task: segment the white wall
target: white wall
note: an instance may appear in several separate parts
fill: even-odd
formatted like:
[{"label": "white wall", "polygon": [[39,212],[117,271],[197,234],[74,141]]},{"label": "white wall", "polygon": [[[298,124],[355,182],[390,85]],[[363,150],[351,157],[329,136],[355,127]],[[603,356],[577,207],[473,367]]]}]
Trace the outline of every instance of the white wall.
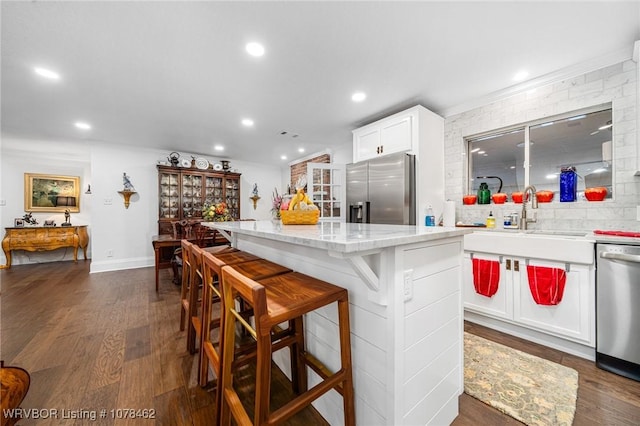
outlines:
[{"label": "white wall", "polygon": [[[23,176],[26,172],[81,176],[81,192],[80,213],[71,215],[71,223],[89,225],[91,265],[92,272],[154,266],[154,255],[151,243],[152,236],[157,234],[158,198],[157,161],[166,161],[167,152],[163,150],[85,141],[77,142],[32,141],[5,138],[2,142],[0,164],[0,200],[6,200],[6,206],[0,206],[0,224],[4,227],[13,226],[13,219],[24,215],[24,191]],[[230,166],[241,173],[241,218],[271,219],[271,192],[274,187],[281,185],[281,169],[256,163],[242,162],[230,159]],[[31,253],[17,251],[13,253],[13,265],[72,259],[72,250],[61,249],[56,251]],[[125,210],[123,198],[118,192],[123,189],[122,176],[125,171],[129,175],[137,193],[132,196],[129,208]],[[65,220],[62,214],[39,213],[33,215],[41,222],[45,219],[55,219],[58,224]],[[260,199],[255,210],[250,199],[254,183],[258,184]],[[93,194],[84,194],[89,183]],[[210,161],[217,162],[218,158],[203,156]],[[191,153],[180,153],[190,159]],[[107,256],[110,249],[114,256]]]},{"label": "white wall", "polygon": [[[90,175],[89,151],[85,144],[72,144],[61,142],[35,140],[27,141],[8,138],[3,138],[1,149],[0,172],[0,200],[5,201],[5,205],[0,207],[0,224],[3,228],[13,226],[15,218],[21,218],[25,215],[24,192],[24,173],[38,173],[69,176],[79,176],[81,185],[80,202],[80,212],[71,214],[71,224],[78,225],[90,225],[91,215],[91,199],[89,195],[85,195],[86,183]],[[73,251],[70,247],[47,252],[36,252],[16,251],[12,253],[12,265],[22,264],[68,260],[73,260]],[[54,220],[59,226],[64,220],[64,213],[32,213],[41,226],[44,220]],[[3,265],[6,261],[3,252],[0,257]],[[89,226],[88,231],[91,239],[92,228]],[[80,250],[77,257],[83,258]],[[91,255],[91,247],[88,248],[89,256]]]},{"label": "white wall", "polygon": [[636,64],[630,60],[621,63],[531,89],[526,92],[461,113],[447,117],[445,121],[445,189],[447,198],[456,201],[457,219],[466,223],[483,222],[491,209],[498,222],[505,211],[520,211],[521,206],[508,203],[502,205],[462,206],[462,197],[467,177],[464,138],[468,136],[596,105],[613,102],[613,158],[614,176],[613,199],[597,203],[582,201],[571,203],[541,203],[537,211],[538,221],[531,229],[586,230],[602,229],[617,230],[639,230],[640,223],[636,221],[636,205],[640,204],[640,177],[634,175],[639,153],[636,144],[637,121],[636,100],[638,94]]}]

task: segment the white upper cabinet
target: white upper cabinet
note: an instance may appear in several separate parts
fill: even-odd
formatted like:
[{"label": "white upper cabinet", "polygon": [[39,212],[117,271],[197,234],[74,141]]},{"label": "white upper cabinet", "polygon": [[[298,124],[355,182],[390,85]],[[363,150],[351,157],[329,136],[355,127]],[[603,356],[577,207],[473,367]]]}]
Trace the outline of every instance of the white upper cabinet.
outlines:
[{"label": "white upper cabinet", "polygon": [[419,105],[405,110],[359,128],[353,131],[353,163],[399,152],[406,152],[416,156],[416,165],[417,223],[423,223],[427,206],[432,206],[436,219],[441,215],[444,202],[444,119],[438,115]]},{"label": "white upper cabinet", "polygon": [[354,162],[358,162],[379,156],[386,155],[398,152],[409,151],[413,149],[415,131],[412,127],[417,120],[417,111],[409,111],[400,113],[375,122],[355,130],[353,132]]}]

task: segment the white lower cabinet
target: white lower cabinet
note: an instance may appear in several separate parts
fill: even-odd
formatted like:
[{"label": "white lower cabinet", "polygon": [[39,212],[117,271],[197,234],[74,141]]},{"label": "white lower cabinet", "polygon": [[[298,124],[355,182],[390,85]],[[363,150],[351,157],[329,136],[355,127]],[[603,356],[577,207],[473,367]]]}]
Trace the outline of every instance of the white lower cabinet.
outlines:
[{"label": "white lower cabinet", "polygon": [[500,278],[497,291],[492,297],[488,297],[478,294],[475,290],[473,279],[473,271],[471,255],[465,252],[463,274],[464,274],[463,285],[464,308],[468,309],[494,317],[509,320],[513,319],[513,277],[506,267],[502,256],[490,254],[475,254],[476,258],[496,261],[501,261],[500,268]]},{"label": "white lower cabinet", "polygon": [[[473,257],[484,259],[501,261],[498,291],[490,298],[476,293],[474,288],[472,262],[470,253],[465,253],[463,285],[464,308],[468,310],[532,329],[594,347],[595,343],[595,270],[592,265],[570,264],[542,260],[503,256],[492,254],[474,253]],[[541,305],[536,303],[531,293],[527,272],[527,264],[538,266],[560,268],[566,270],[566,282],[562,301],[556,305]]]}]

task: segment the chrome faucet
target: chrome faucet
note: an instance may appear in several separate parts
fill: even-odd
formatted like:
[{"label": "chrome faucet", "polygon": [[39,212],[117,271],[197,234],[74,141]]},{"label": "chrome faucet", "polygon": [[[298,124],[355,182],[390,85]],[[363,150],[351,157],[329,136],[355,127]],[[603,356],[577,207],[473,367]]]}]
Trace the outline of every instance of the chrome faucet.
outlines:
[{"label": "chrome faucet", "polygon": [[525,188],[523,193],[522,208],[520,227],[521,230],[527,230],[527,224],[536,222],[536,218],[528,218],[527,215],[526,205],[527,203],[527,195],[530,191],[531,195],[531,209],[538,209],[538,203],[536,195],[536,189],[534,185],[530,185]]}]

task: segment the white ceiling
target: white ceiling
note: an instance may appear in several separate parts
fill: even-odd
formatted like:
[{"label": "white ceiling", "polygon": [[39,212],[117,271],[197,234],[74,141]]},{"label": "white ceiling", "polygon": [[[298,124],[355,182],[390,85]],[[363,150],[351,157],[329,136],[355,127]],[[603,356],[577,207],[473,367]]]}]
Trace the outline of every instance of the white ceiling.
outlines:
[{"label": "white ceiling", "polygon": [[[307,154],[351,143],[351,130],[383,116],[419,103],[444,116],[466,109],[493,94],[517,90],[511,77],[518,71],[526,68],[534,81],[557,71],[602,58],[631,58],[633,42],[640,39],[640,2],[479,2],[135,2],[2,2],[1,44],[2,137],[57,141],[91,140],[201,154],[210,159],[226,158],[280,165]],[[46,81],[32,73],[33,66],[48,66],[63,76],[59,82]],[[248,57],[243,48],[248,41],[260,41],[267,47],[263,58]],[[94,129],[83,133],[72,126],[77,119],[90,122]],[[350,98],[354,91],[365,91],[369,97],[362,103],[353,103]],[[253,128],[244,128],[239,121],[248,116],[256,122]],[[214,143],[227,147],[222,155],[212,150]],[[306,154],[298,154],[298,147],[305,147]]]}]

